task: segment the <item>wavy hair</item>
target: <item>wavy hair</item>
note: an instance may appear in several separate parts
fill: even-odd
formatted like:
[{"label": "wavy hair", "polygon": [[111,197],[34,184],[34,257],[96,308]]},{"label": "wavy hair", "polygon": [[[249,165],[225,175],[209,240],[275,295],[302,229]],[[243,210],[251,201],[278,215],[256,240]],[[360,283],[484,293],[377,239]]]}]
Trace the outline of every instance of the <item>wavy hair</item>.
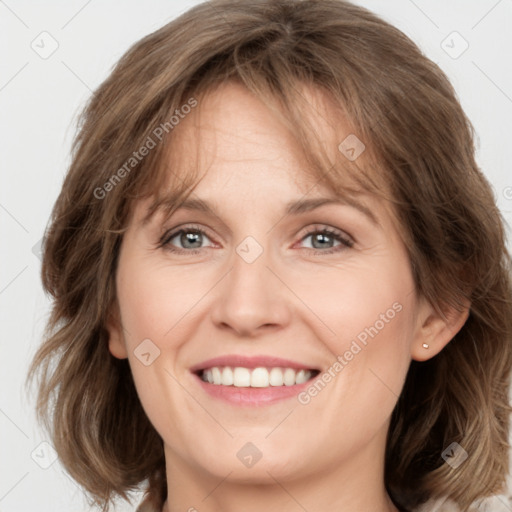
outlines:
[{"label": "wavy hair", "polygon": [[[54,301],[43,339],[31,363],[26,384],[38,378],[36,414],[49,433],[62,464],[95,503],[107,510],[117,495],[129,500],[128,493],[145,483],[146,501],[160,508],[167,496],[163,442],[147,417],[138,398],[127,360],[116,360],[108,350],[107,318],[116,307],[115,273],[120,244],[135,202],[145,197],[154,197],[153,210],[164,201],[162,190],[172,191],[174,200],[167,204],[168,209],[192,191],[199,178],[192,170],[177,175],[164,164],[177,119],[217,85],[235,79],[262,100],[281,118],[300,143],[316,179],[342,194],[348,187],[347,179],[392,202],[409,253],[416,289],[441,313],[446,306],[460,307],[466,300],[472,305],[465,325],[440,353],[425,362],[412,361],[400,397],[393,411],[386,445],[385,486],[397,504],[413,508],[434,497],[449,497],[465,511],[473,501],[503,491],[509,460],[509,383],[512,360],[512,321],[510,256],[506,249],[504,224],[490,186],[475,161],[474,130],[445,74],[402,32],[367,10],[343,0],[211,0],[196,6],[129,48],[91,98],[82,114],[72,149],[72,160],[46,230],[43,244],[42,283]],[[343,116],[367,149],[356,161],[328,162],[309,120],[312,112],[300,91],[304,84],[323,92],[334,105],[332,116]],[[451,442],[458,442],[470,456],[455,470],[440,455]]]}]

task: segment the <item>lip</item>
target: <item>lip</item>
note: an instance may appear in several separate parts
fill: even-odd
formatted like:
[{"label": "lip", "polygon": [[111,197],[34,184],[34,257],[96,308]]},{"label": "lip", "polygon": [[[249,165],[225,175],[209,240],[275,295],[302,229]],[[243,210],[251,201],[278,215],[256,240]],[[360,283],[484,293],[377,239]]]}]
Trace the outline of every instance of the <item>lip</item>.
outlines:
[{"label": "lip", "polygon": [[[233,405],[250,407],[270,405],[288,399],[295,397],[302,391],[309,387],[320,373],[320,369],[291,360],[272,356],[259,355],[261,356],[226,355],[206,360],[190,368],[193,377],[203,391],[212,397]],[[215,366],[220,367],[226,366],[235,367],[243,367],[251,369],[262,367],[271,368],[275,367],[311,370],[316,370],[317,374],[306,382],[289,386],[270,386],[266,388],[260,388],[227,386],[211,384],[202,380],[201,371]]]},{"label": "lip", "polygon": [[290,386],[281,386],[262,388],[227,386],[211,384],[202,380],[198,374],[194,372],[193,377],[202,389],[205,392],[210,396],[235,406],[244,406],[249,407],[270,405],[284,400],[293,398],[312,384],[317,379],[318,375],[303,383]]},{"label": "lip", "polygon": [[259,367],[265,367],[270,368],[275,367],[290,368],[298,370],[302,369],[307,370],[319,370],[319,368],[314,367],[291,360],[272,356],[261,355],[255,356],[248,356],[232,354],[209,359],[191,367],[190,370],[192,373],[196,373],[207,368],[227,366],[234,367],[243,367],[251,369]]}]

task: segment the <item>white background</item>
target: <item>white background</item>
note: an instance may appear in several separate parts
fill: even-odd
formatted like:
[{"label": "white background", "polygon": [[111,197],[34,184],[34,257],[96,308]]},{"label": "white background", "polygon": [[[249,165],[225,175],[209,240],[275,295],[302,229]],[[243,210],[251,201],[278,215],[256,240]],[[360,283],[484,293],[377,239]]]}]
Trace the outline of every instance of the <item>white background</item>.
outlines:
[{"label": "white background", "polygon": [[[22,387],[29,361],[39,343],[49,306],[40,284],[40,264],[37,249],[69,162],[70,143],[74,134],[76,115],[92,92],[107,76],[113,65],[133,43],[199,2],[162,0],[113,2],[94,0],[50,1],[0,0],[0,115],[1,123],[0,150],[2,181],[0,192],[0,312],[1,316],[0,401],[0,512],[72,512],[89,510],[78,487],[64,474],[58,460],[47,469],[41,468],[30,455],[35,451],[43,461],[49,452],[39,444],[46,440],[35,422],[32,398],[24,395]],[[512,219],[512,140],[512,0],[414,0],[364,0],[356,2],[377,12],[412,38],[449,76],[478,135],[478,162],[493,185],[498,204],[509,225]],[[470,45],[457,59],[445,52],[441,44],[455,30]],[[43,30],[58,42],[58,49],[46,59],[41,58],[30,45],[41,44]],[[462,49],[463,40],[452,35],[444,43],[453,46],[452,53]],[[120,505],[116,510],[135,510],[134,506]],[[510,510],[502,499],[499,510]],[[45,48],[50,48],[51,39],[46,39]]]}]

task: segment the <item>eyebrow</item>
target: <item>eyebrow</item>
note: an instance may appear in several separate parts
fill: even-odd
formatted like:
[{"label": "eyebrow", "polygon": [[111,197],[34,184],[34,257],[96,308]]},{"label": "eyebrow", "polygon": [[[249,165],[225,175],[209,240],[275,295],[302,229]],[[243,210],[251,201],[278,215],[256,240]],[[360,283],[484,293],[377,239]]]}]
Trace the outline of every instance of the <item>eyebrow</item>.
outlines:
[{"label": "eyebrow", "polygon": [[[285,206],[285,215],[298,215],[318,208],[322,206],[331,204],[344,205],[348,205],[358,210],[364,215],[375,225],[381,227],[374,213],[364,205],[350,197],[320,197],[309,199],[301,199],[289,202]],[[216,209],[214,205],[207,201],[201,199],[187,198],[176,206],[175,211],[179,209],[184,209],[202,212],[213,216],[217,216]]]}]

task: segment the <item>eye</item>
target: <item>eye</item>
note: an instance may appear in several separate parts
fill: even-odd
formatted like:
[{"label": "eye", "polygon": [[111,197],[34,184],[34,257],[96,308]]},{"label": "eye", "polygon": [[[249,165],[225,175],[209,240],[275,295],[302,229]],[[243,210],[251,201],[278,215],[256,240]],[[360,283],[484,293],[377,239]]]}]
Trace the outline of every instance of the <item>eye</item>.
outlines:
[{"label": "eye", "polygon": [[[350,238],[341,231],[335,229],[327,226],[314,226],[316,228],[305,233],[301,239],[301,241],[311,238],[312,249],[315,250],[315,254],[319,253],[324,254],[329,254],[345,250],[345,249],[353,247],[354,243]],[[335,242],[339,242],[337,246],[331,245]]]},{"label": "eye", "polygon": [[[209,239],[206,232],[201,228],[194,226],[187,226],[179,230],[169,233],[165,233],[160,240],[158,246],[160,248],[164,248],[169,251],[179,253],[195,254],[199,252],[204,238]],[[175,247],[175,242],[181,243],[181,247]],[[177,240],[173,243],[171,242]]]},{"label": "eye", "polygon": [[[201,251],[204,238],[211,241],[205,230],[197,226],[189,225],[173,231],[164,233],[157,245],[157,248],[164,248],[169,251],[174,253],[189,254],[197,254]],[[314,250],[316,254],[329,254],[341,251],[353,247],[354,243],[347,235],[340,231],[330,227],[319,225],[311,229],[302,235],[301,242],[311,237],[313,247],[305,248]],[[179,243],[182,247],[175,247]],[[339,245],[332,245],[337,242]]]}]

